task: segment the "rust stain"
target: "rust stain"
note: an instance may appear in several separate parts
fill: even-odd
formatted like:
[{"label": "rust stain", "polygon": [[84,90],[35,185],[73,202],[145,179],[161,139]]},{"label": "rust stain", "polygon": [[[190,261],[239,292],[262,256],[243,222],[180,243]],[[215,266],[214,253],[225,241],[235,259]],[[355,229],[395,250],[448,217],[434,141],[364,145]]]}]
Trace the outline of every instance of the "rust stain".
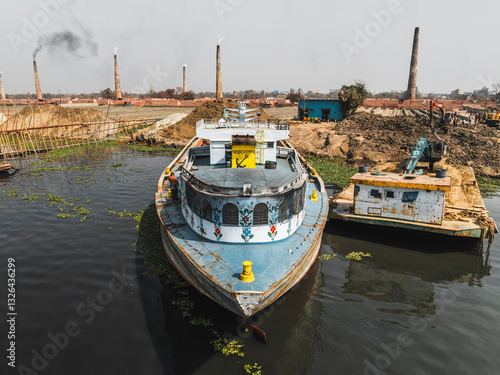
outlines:
[{"label": "rust stain", "polygon": [[217,260],[221,260],[223,263],[227,263],[216,253],[214,252],[212,253]]}]

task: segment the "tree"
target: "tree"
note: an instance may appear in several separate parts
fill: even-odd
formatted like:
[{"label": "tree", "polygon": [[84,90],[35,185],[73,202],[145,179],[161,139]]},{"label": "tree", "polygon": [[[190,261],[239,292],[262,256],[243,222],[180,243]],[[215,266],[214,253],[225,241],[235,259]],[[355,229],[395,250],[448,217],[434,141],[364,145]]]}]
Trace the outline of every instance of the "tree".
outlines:
[{"label": "tree", "polygon": [[500,82],[496,83],[493,83],[492,86],[495,98],[496,98],[497,102],[500,101]]},{"label": "tree", "polygon": [[289,93],[286,97],[286,99],[290,100],[291,103],[298,103],[299,99],[304,99],[304,96],[298,93]]},{"label": "tree", "polygon": [[194,100],[196,97],[194,92],[192,91],[188,91],[181,94],[181,99],[186,100]]},{"label": "tree", "polygon": [[364,83],[357,82],[356,84],[348,86],[343,85],[339,93],[338,92],[338,97],[341,103],[341,107],[343,118],[346,118],[352,115],[356,110],[363,102],[367,96],[368,92],[365,87]]},{"label": "tree", "polygon": [[111,88],[107,88],[103,90],[100,93],[102,97],[102,98],[107,99],[114,99],[115,97],[115,92],[110,89]]}]

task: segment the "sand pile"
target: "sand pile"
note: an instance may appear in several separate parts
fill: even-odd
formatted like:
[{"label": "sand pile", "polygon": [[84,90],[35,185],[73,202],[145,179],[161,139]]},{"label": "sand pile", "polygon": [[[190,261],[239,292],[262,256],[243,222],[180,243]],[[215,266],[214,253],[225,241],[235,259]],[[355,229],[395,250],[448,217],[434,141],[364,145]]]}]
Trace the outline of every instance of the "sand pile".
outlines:
[{"label": "sand pile", "polygon": [[[135,135],[135,139],[140,142],[148,142],[146,143],[168,146],[175,146],[182,147],[192,138],[196,135],[196,122],[202,119],[212,119],[217,120],[223,117],[224,107],[231,108],[238,108],[237,101],[228,100],[224,100],[209,101],[196,108],[189,114],[173,125],[159,127],[155,125],[146,129]],[[261,110],[261,119],[272,120],[273,118]],[[249,103],[248,108],[256,108],[258,107]]]},{"label": "sand pile", "polygon": [[[224,100],[211,101],[207,102],[193,110],[190,114],[174,125],[164,130],[161,134],[164,138],[171,140],[182,140],[186,141],[192,138],[196,135],[196,127],[195,129],[196,122],[202,119],[219,119],[223,117],[224,107],[231,108],[238,108],[238,105],[236,101],[228,100]],[[272,119],[263,111],[261,111],[261,119]],[[258,107],[249,103],[248,108],[256,108]]]},{"label": "sand pile", "polygon": [[93,108],[79,108],[63,107],[46,104],[44,105],[27,106],[13,116],[7,121],[3,123],[0,129],[6,130],[31,128],[36,127],[42,127],[52,125],[59,125],[75,123],[104,121],[105,117],[100,112]]}]

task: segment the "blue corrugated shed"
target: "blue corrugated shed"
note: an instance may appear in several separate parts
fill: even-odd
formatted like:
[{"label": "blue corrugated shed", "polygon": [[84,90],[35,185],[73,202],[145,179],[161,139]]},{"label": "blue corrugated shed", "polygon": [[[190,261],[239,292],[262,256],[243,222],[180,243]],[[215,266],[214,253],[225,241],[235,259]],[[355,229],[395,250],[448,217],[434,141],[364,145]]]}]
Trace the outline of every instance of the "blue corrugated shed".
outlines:
[{"label": "blue corrugated shed", "polygon": [[317,118],[323,122],[337,120],[335,121],[342,120],[341,105],[339,100],[327,99],[300,99],[298,109],[298,118],[302,121],[304,117]]}]

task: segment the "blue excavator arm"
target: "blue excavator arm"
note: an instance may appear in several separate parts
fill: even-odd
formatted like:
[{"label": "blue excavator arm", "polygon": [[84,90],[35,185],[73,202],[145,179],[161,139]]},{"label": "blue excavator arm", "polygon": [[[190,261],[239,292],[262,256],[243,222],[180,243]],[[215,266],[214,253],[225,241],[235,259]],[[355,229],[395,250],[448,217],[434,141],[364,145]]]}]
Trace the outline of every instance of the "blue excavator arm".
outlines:
[{"label": "blue excavator arm", "polygon": [[427,138],[420,138],[416,144],[412,151],[411,156],[406,166],[404,173],[407,174],[413,173],[414,170],[419,160],[427,154],[429,154],[429,144]]}]

